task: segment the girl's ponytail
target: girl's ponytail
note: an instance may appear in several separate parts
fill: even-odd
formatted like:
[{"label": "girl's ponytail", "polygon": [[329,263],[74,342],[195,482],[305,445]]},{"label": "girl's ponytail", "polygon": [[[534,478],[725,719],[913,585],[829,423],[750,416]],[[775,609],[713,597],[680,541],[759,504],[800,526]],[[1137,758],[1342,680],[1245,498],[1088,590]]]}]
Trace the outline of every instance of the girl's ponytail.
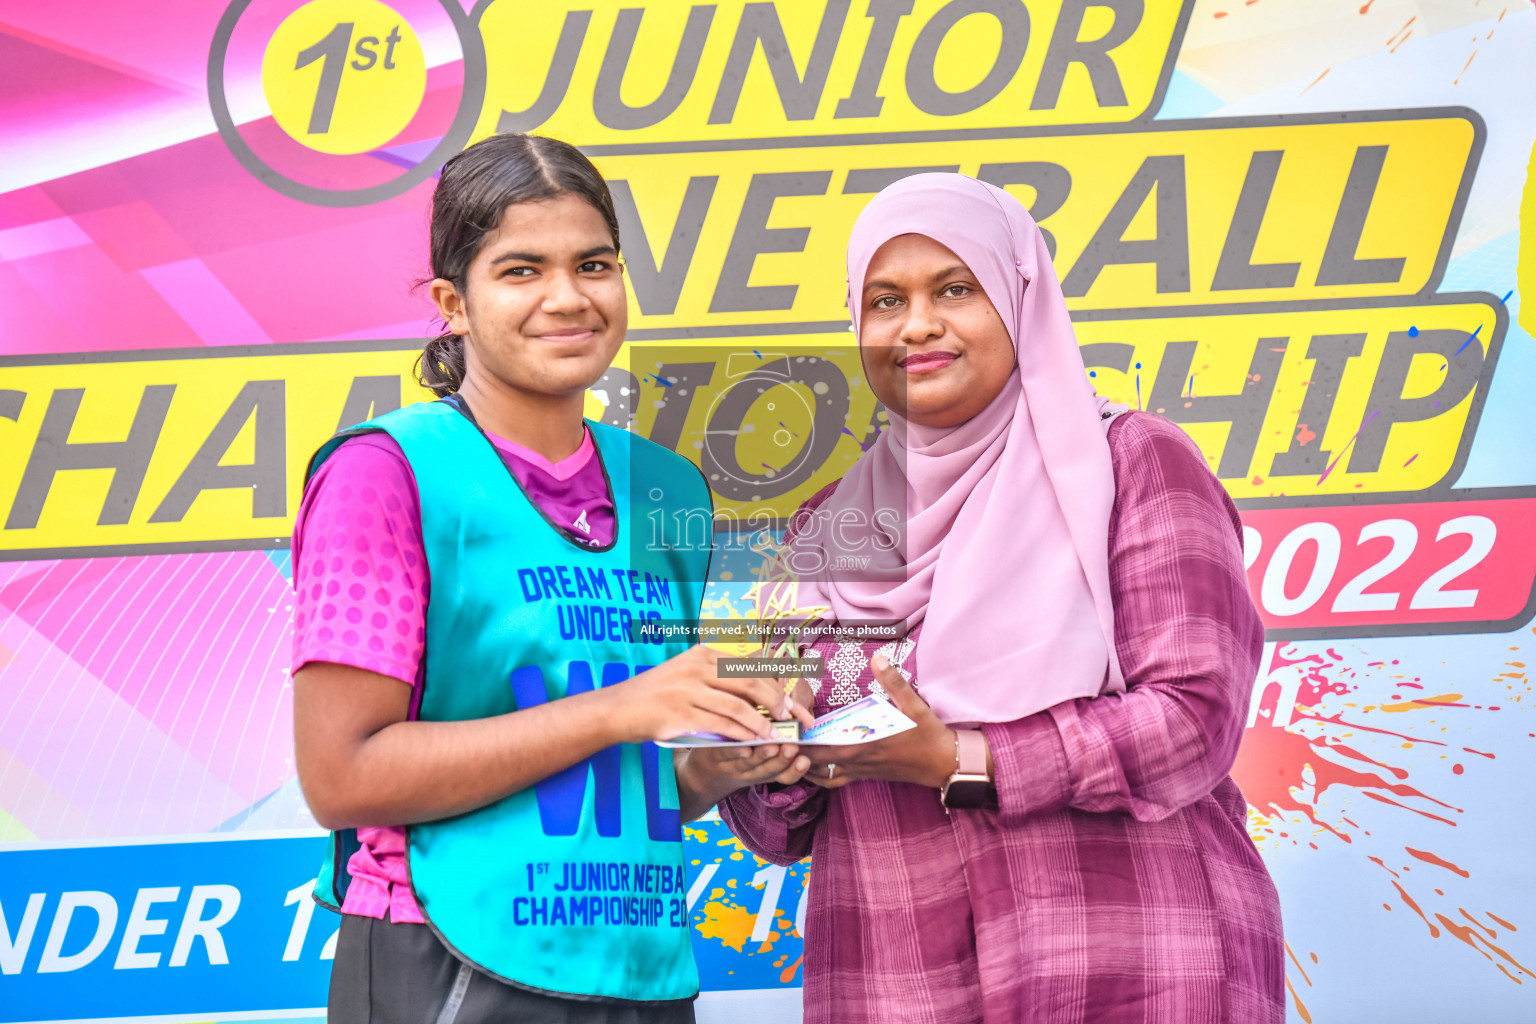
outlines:
[{"label": "girl's ponytail", "polygon": [[465,374],[465,350],[466,342],[463,336],[445,332],[427,342],[415,363],[415,376],[418,382],[440,398],[453,394],[462,386]]}]

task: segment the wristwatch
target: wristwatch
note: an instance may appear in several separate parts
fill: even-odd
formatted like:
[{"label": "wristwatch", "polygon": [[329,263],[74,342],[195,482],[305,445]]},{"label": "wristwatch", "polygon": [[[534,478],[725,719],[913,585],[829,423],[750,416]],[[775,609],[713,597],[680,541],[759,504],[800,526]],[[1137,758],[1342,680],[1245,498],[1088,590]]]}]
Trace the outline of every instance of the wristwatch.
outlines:
[{"label": "wristwatch", "polygon": [[941,799],[946,809],[968,809],[997,808],[997,790],[987,771],[987,747],[984,735],[980,730],[960,729],[956,731],[956,748],[957,768],[947,781],[941,792]]}]

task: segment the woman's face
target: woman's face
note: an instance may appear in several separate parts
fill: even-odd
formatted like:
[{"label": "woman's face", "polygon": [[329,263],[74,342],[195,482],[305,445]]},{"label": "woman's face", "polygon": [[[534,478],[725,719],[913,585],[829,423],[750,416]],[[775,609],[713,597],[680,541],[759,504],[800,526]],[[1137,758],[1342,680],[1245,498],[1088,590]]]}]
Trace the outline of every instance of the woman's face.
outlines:
[{"label": "woman's face", "polygon": [[583,199],[567,194],[544,200],[519,203],[507,207],[497,230],[488,236],[466,273],[466,288],[461,292],[440,278],[431,288],[451,332],[467,336],[467,377],[488,378],[514,390],[546,396],[569,397],[593,385],[612,363],[627,330],[627,306],[622,274],[611,235],[602,215]]},{"label": "woman's face", "polygon": [[891,410],[914,424],[932,427],[952,427],[977,416],[1002,390],[1015,367],[1015,348],[1005,325],[969,268],[947,247],[925,235],[907,234],[890,239],[878,249],[868,267],[861,302],[860,343],[865,372],[877,397]]}]

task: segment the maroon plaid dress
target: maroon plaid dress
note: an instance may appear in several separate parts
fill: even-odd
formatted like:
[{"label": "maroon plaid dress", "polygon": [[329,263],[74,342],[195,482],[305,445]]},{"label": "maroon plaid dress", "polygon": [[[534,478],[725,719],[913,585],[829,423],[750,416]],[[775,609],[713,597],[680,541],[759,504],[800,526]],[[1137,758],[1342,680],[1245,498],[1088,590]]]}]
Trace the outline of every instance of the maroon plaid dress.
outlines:
[{"label": "maroon plaid dress", "polygon": [[[811,854],[814,867],[805,939],[804,994],[806,1024],[925,1022],[940,1024],[1278,1023],[1284,1020],[1283,944],[1278,894],[1246,831],[1246,801],[1228,774],[1241,740],[1264,633],[1245,581],[1238,514],[1195,446],[1175,425],[1151,414],[1129,413],[1113,423],[1108,436],[1118,492],[1108,532],[1117,647],[1127,683],[1125,694],[1073,700],[1014,722],[984,726],[995,764],[1000,810],[945,811],[935,790],[911,784],[861,781],[829,793],[806,784],[741,790],[720,805],[721,814],[742,841],[765,858],[784,865]],[[867,664],[878,644],[818,644],[828,667],[816,693],[818,715],[869,692],[873,679]],[[886,651],[910,669],[915,637]]]}]

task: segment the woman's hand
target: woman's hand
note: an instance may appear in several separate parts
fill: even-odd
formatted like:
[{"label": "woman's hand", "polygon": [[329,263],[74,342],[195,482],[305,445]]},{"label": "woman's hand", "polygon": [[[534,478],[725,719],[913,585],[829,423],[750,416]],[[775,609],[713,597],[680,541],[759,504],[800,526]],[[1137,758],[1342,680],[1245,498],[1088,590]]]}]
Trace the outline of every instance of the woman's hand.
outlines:
[{"label": "woman's hand", "polygon": [[[856,745],[805,747],[813,766],[805,778],[824,788],[833,789],[864,779],[913,783],[941,789],[957,768],[955,732],[938,719],[929,706],[911,687],[903,675],[883,655],[877,655],[871,662],[875,677],[895,706],[916,723],[916,727],[884,739]],[[827,769],[834,765],[835,770],[829,778]]]},{"label": "woman's hand", "polygon": [[691,732],[711,732],[737,741],[770,740],[773,734],[769,721],[755,709],[760,705],[769,709],[772,717],[784,720],[794,718],[808,725],[812,719],[807,710],[785,694],[782,682],[771,678],[720,677],[717,672],[718,653],[704,645],[696,645],[685,652],[606,690],[619,702],[619,726],[623,741],[667,740]]}]

